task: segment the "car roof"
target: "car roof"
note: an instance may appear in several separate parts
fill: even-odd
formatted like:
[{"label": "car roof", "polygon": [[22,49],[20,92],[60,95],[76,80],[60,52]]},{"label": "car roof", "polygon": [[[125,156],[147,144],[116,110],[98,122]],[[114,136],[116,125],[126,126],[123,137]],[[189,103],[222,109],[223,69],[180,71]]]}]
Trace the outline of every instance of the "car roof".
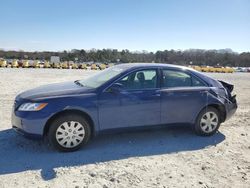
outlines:
[{"label": "car roof", "polygon": [[130,70],[136,68],[172,68],[182,70],[187,70],[192,72],[196,74],[196,73],[198,74],[200,73],[192,68],[185,66],[169,64],[157,63],[123,63],[121,64],[115,65],[123,68],[124,68],[128,70]]},{"label": "car roof", "polygon": [[122,64],[115,65],[121,67],[122,67],[128,70],[130,70],[136,68],[151,68],[149,67],[156,68],[154,67],[161,68],[174,68],[182,70],[187,70],[191,72],[197,76],[201,78],[210,85],[214,85],[216,81],[214,79],[207,75],[201,73],[189,67],[177,65],[170,64],[154,63],[122,63]]},{"label": "car roof", "polygon": [[168,64],[156,63],[125,63],[121,64],[115,65],[118,66],[126,68],[142,68],[146,67],[144,68],[155,67],[171,68],[187,69],[192,70],[194,69],[191,69],[188,67],[177,65]]}]

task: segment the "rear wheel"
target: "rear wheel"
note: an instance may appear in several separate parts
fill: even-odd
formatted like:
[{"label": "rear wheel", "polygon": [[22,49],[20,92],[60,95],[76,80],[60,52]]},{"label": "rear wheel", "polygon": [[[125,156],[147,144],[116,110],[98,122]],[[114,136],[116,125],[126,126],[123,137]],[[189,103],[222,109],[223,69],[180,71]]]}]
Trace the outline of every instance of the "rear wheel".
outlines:
[{"label": "rear wheel", "polygon": [[48,137],[51,144],[57,149],[61,151],[65,151],[68,152],[77,150],[85,144],[87,143],[90,137],[91,133],[90,125],[89,125],[88,121],[86,121],[84,117],[77,115],[73,114],[69,114],[69,115],[60,116],[53,121],[49,130]]},{"label": "rear wheel", "polygon": [[218,129],[221,123],[219,114],[220,114],[218,110],[212,107],[208,107],[204,109],[203,109],[198,116],[196,122],[195,127],[195,131],[197,135],[205,136],[209,136],[215,134]]}]

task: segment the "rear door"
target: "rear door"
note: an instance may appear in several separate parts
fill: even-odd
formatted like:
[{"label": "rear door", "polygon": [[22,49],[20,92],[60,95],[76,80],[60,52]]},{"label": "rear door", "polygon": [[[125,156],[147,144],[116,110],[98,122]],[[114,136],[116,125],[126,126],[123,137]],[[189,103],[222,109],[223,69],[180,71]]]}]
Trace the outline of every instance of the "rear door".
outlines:
[{"label": "rear door", "polygon": [[161,124],[182,123],[190,123],[194,120],[201,109],[205,106],[207,99],[207,94],[208,88],[204,82],[197,77],[188,72],[177,69],[162,69],[161,95]]}]

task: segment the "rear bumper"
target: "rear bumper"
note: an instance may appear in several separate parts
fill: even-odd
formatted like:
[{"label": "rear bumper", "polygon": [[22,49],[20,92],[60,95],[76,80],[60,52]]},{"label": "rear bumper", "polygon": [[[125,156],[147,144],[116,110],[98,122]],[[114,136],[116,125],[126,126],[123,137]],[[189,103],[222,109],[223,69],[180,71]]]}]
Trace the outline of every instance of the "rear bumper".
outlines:
[{"label": "rear bumper", "polygon": [[236,99],[234,102],[229,104],[228,102],[225,106],[226,106],[226,120],[230,119],[235,113],[238,107]]}]

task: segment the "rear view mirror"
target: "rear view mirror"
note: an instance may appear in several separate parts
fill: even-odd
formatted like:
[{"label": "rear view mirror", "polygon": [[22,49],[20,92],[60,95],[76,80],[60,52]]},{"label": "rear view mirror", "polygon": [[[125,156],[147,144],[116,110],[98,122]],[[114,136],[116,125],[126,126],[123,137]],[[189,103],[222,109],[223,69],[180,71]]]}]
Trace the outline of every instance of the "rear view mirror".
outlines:
[{"label": "rear view mirror", "polygon": [[108,91],[111,92],[116,93],[120,93],[118,92],[122,91],[123,85],[120,83],[114,83],[109,89]]}]

